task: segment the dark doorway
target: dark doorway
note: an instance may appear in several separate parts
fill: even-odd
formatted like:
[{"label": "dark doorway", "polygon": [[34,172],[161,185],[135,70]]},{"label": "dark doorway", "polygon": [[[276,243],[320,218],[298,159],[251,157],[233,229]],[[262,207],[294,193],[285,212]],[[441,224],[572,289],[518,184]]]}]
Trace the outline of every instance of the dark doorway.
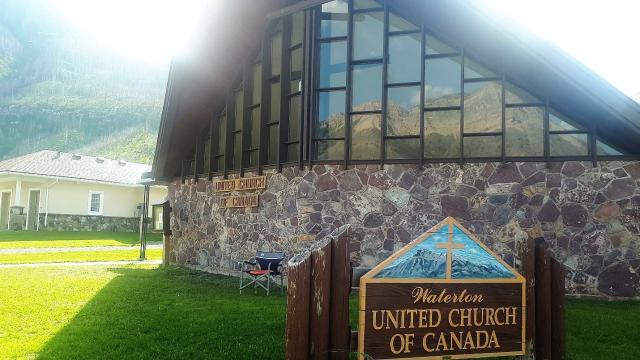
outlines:
[{"label": "dark doorway", "polygon": [[27,220],[27,230],[37,230],[38,228],[39,214],[40,190],[30,190],[29,195],[29,200]]}]

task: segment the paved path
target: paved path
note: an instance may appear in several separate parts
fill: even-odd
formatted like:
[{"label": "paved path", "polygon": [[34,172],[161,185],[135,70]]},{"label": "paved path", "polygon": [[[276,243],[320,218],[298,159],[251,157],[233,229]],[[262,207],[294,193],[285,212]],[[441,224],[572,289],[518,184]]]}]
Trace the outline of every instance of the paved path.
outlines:
[{"label": "paved path", "polygon": [[[63,252],[90,251],[133,250],[139,249],[139,245],[134,246],[102,246],[80,247],[63,247],[41,248],[22,248],[0,249],[0,254],[29,254],[40,253]],[[147,245],[146,249],[162,249],[162,244],[154,244],[152,245]]]},{"label": "paved path", "polygon": [[122,265],[138,264],[143,265],[159,265],[163,262],[160,260],[147,260],[145,261],[109,261],[77,262],[60,262],[38,263],[12,264],[0,264],[0,268],[32,267],[59,266],[90,266],[103,265],[105,266]]}]

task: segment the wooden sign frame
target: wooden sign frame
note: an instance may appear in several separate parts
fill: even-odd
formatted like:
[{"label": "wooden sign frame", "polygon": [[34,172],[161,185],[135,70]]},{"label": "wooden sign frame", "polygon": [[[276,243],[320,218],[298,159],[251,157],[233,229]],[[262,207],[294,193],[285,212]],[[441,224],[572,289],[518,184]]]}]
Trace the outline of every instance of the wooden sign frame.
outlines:
[{"label": "wooden sign frame", "polygon": [[[377,265],[360,279],[358,334],[358,358],[364,360],[366,352],[365,345],[366,330],[365,330],[367,290],[367,284],[497,284],[520,284],[521,294],[521,325],[520,338],[521,348],[517,351],[463,354],[411,357],[396,357],[411,360],[442,359],[460,359],[524,355],[526,351],[525,331],[526,325],[526,279],[509,265],[452,217],[448,217],[418,237],[394,254]],[[456,226],[467,236],[496,259],[511,272],[516,276],[512,278],[490,278],[486,279],[466,278],[462,279],[440,278],[374,278],[378,273],[414,247],[431,236],[444,226]],[[448,259],[448,276],[450,276],[450,259]]]}]

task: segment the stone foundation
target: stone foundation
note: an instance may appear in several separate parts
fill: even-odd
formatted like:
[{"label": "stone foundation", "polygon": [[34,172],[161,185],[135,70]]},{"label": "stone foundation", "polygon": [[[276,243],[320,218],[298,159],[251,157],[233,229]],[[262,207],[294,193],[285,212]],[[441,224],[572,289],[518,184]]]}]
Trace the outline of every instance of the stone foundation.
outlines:
[{"label": "stone foundation", "polygon": [[471,164],[433,164],[421,168],[411,165],[387,165],[382,171],[377,165],[357,166],[345,171],[339,166],[318,165],[301,171],[296,167],[285,168],[282,173],[267,171],[268,187],[260,196],[260,207],[252,209],[221,209],[216,201],[229,193],[215,193],[210,181],[189,179],[185,185],[176,180],[168,189],[172,207],[173,253],[178,263],[193,265],[208,270],[222,271],[230,269],[234,260],[251,258],[257,250],[283,251],[292,254],[309,245],[314,238],[321,238],[343,224],[351,224],[351,256],[355,266],[372,267],[447,216],[453,216],[510,264],[514,263],[515,248],[529,237],[543,237],[558,259],[567,267],[567,292],[627,297],[640,296],[640,162],[602,162],[595,168],[588,162],[552,163],[548,168],[545,163]]},{"label": "stone foundation", "polygon": [[139,219],[137,218],[100,216],[78,215],[54,214],[49,213],[47,219],[47,223],[45,227],[45,214],[41,213],[39,216],[39,231],[99,231],[122,232],[136,232],[139,228]]}]

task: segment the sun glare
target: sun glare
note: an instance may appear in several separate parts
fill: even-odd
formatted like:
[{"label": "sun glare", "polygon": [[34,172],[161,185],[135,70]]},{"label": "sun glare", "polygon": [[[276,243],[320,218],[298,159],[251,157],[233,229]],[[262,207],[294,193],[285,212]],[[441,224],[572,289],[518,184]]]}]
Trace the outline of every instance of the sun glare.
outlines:
[{"label": "sun glare", "polygon": [[629,95],[633,95],[640,90],[640,49],[637,45],[639,40],[640,28],[637,18],[640,13],[640,1],[620,0],[597,1],[573,0],[487,0],[493,12],[516,22],[538,35],[551,41]]},{"label": "sun glare", "polygon": [[82,0],[52,0],[54,9],[60,13],[70,25],[76,27],[87,35],[96,46],[109,48],[126,56],[132,57],[146,62],[162,64],[168,63],[173,56],[179,56],[185,54],[193,43],[203,15],[211,1],[201,0],[95,0],[90,1]]}]

